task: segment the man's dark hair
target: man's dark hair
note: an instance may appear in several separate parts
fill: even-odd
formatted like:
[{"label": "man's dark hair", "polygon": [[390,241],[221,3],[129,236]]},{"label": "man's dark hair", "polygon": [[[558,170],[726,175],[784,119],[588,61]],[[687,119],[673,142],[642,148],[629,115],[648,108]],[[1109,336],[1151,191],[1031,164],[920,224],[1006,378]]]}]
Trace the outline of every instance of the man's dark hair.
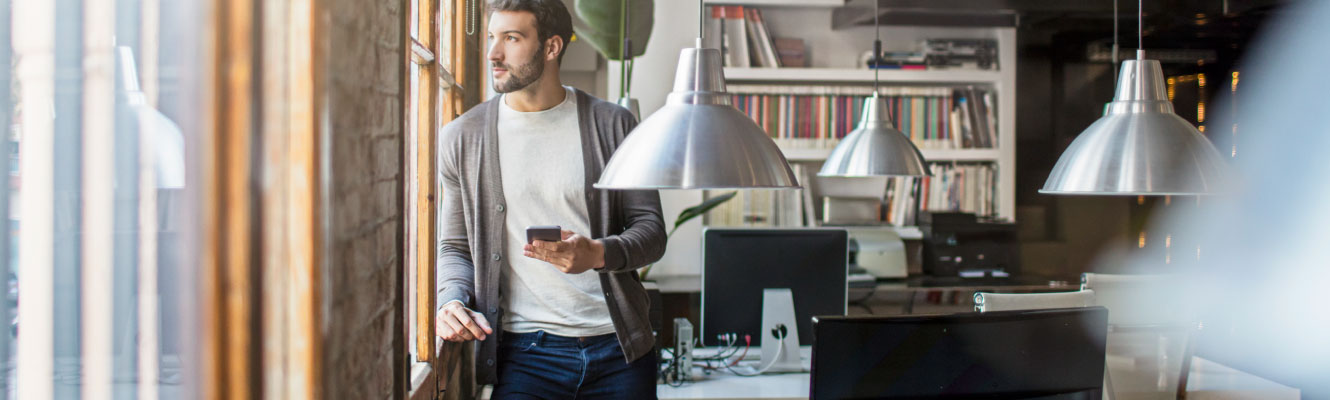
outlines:
[{"label": "man's dark hair", "polygon": [[490,0],[488,6],[491,12],[498,11],[519,11],[530,12],[535,16],[537,32],[542,51],[545,41],[551,36],[559,36],[563,42],[563,47],[558,56],[558,62],[562,65],[562,60],[573,35],[571,15],[561,0]]}]

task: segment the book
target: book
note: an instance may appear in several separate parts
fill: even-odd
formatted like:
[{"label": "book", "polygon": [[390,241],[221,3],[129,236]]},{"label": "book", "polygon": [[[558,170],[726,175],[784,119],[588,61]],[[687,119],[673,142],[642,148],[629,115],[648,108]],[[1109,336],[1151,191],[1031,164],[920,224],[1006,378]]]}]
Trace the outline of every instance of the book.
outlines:
[{"label": "book", "polygon": [[759,67],[776,68],[781,66],[778,59],[773,41],[768,29],[762,17],[759,9],[755,8],[746,8],[745,13],[749,35],[748,37],[752,54],[752,64]]},{"label": "book", "polygon": [[723,55],[725,51],[723,41],[723,25],[722,10],[717,6],[709,6],[707,16],[709,17],[703,22],[705,23],[703,39],[703,47],[721,50]]},{"label": "book", "polygon": [[793,38],[774,38],[773,40],[776,53],[779,59],[779,62],[782,67],[807,67],[805,45],[803,39]]},{"label": "book", "polygon": [[[871,87],[843,86],[728,84],[732,104],[751,118],[780,145],[787,148],[831,148],[856,127],[863,110],[863,100],[872,93]],[[890,117],[896,128],[908,136],[921,149],[937,149],[991,148],[996,145],[996,125],[991,111],[975,111],[975,105],[985,96],[992,97],[991,92],[983,88],[924,87],[885,87],[878,91],[890,111]]]},{"label": "book", "polygon": [[[930,164],[933,175],[928,177],[887,177],[885,191],[881,193],[881,211],[877,218],[879,223],[897,226],[915,226],[919,211],[944,211],[973,213],[980,216],[991,216],[996,214],[996,165],[990,162],[967,163],[935,162]],[[739,191],[735,198],[715,208],[704,217],[704,223],[709,226],[734,227],[785,227],[818,226],[823,220],[817,214],[817,204],[825,204],[826,197],[813,200],[811,188],[819,185],[810,167],[796,162],[792,168],[806,189],[801,191],[777,191],[761,190]],[[730,191],[705,191],[704,195],[707,199]],[[839,197],[843,200],[858,197]]]},{"label": "book", "polygon": [[746,19],[744,15],[744,6],[712,6],[712,17],[720,20],[720,28],[718,35],[721,41],[721,48],[725,67],[751,67]]}]

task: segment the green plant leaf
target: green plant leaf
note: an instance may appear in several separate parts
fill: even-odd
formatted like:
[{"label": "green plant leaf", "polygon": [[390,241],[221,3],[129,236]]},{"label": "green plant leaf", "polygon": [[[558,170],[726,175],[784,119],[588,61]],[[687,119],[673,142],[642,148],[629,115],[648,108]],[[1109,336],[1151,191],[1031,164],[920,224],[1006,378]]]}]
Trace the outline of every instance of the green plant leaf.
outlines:
[{"label": "green plant leaf", "polygon": [[[623,20],[621,0],[576,0],[575,9],[577,15],[583,24],[574,26],[575,33],[580,40],[584,40],[609,60],[621,60],[620,49],[622,42],[620,38],[620,26]],[[646,49],[654,21],[654,0],[627,0],[629,13],[629,31],[625,33],[632,41],[630,57],[642,56]]]},{"label": "green plant leaf", "polygon": [[679,215],[674,225],[674,229],[694,218],[702,215],[714,208],[728,201],[737,195],[737,191],[727,193],[722,195],[710,198],[697,205],[683,210]]}]

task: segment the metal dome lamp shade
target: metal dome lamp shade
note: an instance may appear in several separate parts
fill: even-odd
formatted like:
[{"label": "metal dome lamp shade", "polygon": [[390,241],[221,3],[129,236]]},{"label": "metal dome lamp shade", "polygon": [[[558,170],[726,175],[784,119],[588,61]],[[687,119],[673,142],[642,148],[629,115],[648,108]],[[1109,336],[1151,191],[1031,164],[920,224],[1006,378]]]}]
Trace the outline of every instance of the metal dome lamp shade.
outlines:
[{"label": "metal dome lamp shade", "polygon": [[875,94],[864,101],[864,113],[857,128],[845,136],[828,157],[818,175],[823,176],[852,177],[887,176],[924,176],[929,174],[921,153],[906,135],[895,128],[887,115],[887,104]]},{"label": "metal dome lamp shade", "polygon": [[[865,99],[862,116],[856,129],[846,135],[828,157],[818,175],[840,177],[901,176],[922,176],[929,175],[922,153],[918,149],[904,133],[895,128],[888,115],[888,105],[879,96],[877,88],[878,82],[877,69],[875,65],[874,72],[874,88],[872,96]],[[880,61],[881,43],[880,38],[874,41],[874,62]],[[875,29],[878,29],[878,21],[875,15]]]},{"label": "metal dome lamp shade", "polygon": [[[627,137],[612,156],[594,187],[601,189],[710,189],[733,188],[798,188],[798,183],[785,157],[769,136],[748,117],[732,106],[725,88],[720,50],[701,47],[702,41],[700,31],[696,47],[682,50],[672,92],[668,96],[665,105],[636,127]],[[699,18],[703,8],[699,0]]]},{"label": "metal dome lamp shade", "polygon": [[1114,101],[1109,104],[1104,115],[1077,137],[1060,157],[1040,193],[1052,194],[1093,195],[1185,195],[1216,193],[1224,162],[1214,145],[1188,122],[1177,115],[1168,99],[1159,60],[1144,60],[1144,50],[1138,50],[1136,60],[1123,61]]}]

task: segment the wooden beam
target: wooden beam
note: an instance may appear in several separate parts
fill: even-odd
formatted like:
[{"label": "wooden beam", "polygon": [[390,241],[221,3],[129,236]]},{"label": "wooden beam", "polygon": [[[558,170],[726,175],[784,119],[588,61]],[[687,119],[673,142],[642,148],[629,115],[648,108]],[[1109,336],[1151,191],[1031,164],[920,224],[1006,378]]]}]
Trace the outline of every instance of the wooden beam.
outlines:
[{"label": "wooden beam", "polygon": [[323,0],[292,0],[291,37],[291,60],[287,72],[292,94],[290,104],[290,164],[287,242],[289,246],[291,272],[289,287],[293,320],[289,352],[291,370],[286,384],[294,387],[291,398],[323,399],[323,353],[322,312],[325,301],[322,291],[326,271],[324,267],[324,238],[328,227],[324,222],[325,209],[322,161],[330,155],[324,153],[325,127],[319,117],[326,109],[322,66],[327,65],[328,43],[321,18],[324,5]]},{"label": "wooden beam", "polygon": [[205,90],[213,102],[206,108],[208,129],[202,135],[203,212],[202,253],[200,281],[202,300],[202,397],[210,399],[251,399],[259,396],[260,365],[256,345],[257,287],[255,247],[252,242],[256,226],[253,220],[256,206],[252,186],[251,156],[256,119],[255,73],[257,69],[254,34],[258,32],[256,20],[256,2],[252,0],[215,0],[212,4],[212,29],[207,30],[213,55],[209,87]]},{"label": "wooden beam", "polygon": [[439,17],[433,1],[423,1],[418,12],[421,16],[420,27],[421,44],[436,56],[433,61],[420,66],[421,76],[417,81],[418,89],[417,131],[415,148],[416,152],[415,200],[417,221],[416,226],[416,287],[414,288],[416,305],[416,361],[429,362],[434,359],[434,322],[436,290],[434,286],[436,246],[435,239],[436,216],[435,159],[435,139],[438,128],[439,114],[438,74],[440,70],[438,53]]}]

